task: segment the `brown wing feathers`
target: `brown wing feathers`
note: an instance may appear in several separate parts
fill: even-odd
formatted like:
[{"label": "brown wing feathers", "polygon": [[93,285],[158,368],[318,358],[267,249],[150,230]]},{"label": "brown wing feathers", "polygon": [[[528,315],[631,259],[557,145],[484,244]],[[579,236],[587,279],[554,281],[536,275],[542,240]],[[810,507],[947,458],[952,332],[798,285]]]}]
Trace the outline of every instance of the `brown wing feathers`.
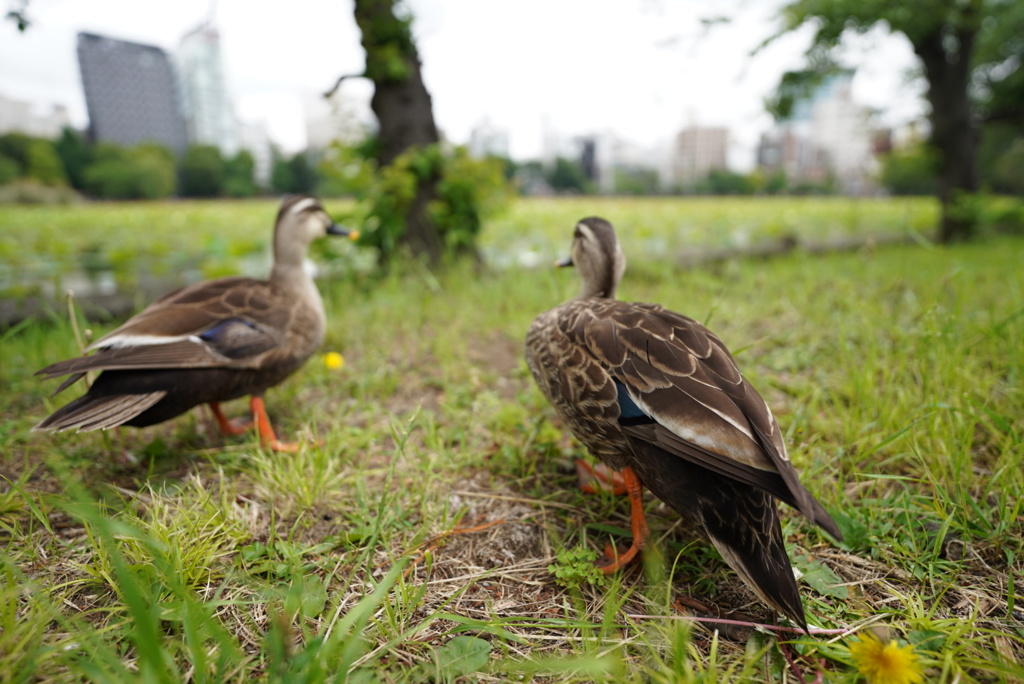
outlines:
[{"label": "brown wing feathers", "polygon": [[[718,338],[696,321],[653,305],[606,300],[589,305],[565,331],[604,365],[610,377],[626,386],[629,397],[654,422],[621,426],[623,433],[656,446],[718,474],[761,489],[792,506],[836,538],[842,537],[833,520],[801,483],[786,454],[777,447],[778,427],[764,400],[742,376],[729,353]],[[691,438],[679,433],[686,431],[694,433]]]}]

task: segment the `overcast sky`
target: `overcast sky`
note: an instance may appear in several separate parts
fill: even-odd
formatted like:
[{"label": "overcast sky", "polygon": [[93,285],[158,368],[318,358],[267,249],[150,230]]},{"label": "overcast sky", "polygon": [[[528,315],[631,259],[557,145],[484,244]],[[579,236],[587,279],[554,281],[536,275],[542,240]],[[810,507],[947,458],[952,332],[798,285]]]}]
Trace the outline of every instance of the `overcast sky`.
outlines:
[{"label": "overcast sky", "polygon": [[[733,142],[731,158],[739,167],[750,167],[757,138],[771,124],[762,104],[783,71],[800,67],[810,33],[787,35],[751,58],[753,48],[776,30],[779,0],[427,0],[409,0],[416,19],[414,27],[438,124],[452,142],[465,143],[473,127],[485,119],[509,131],[512,156],[522,159],[539,156],[545,126],[567,135],[611,132],[640,145],[664,144],[687,123],[730,126]],[[212,13],[220,30],[226,72],[240,118],[265,123],[273,139],[291,152],[305,144],[303,95],[327,90],[339,75],[359,72],[365,63],[349,0],[291,0],[287,3],[245,0],[146,2],[135,0],[32,0],[28,10],[33,25],[21,35],[9,20],[0,25],[0,94],[11,98],[68,106],[76,126],[88,123],[75,50],[77,31],[87,31],[175,50],[181,36]],[[854,42],[846,51],[850,65],[859,66],[854,82],[854,100],[881,111],[879,122],[899,127],[923,115],[922,84],[907,79],[915,61],[906,39],[877,32]],[[371,85],[354,80],[344,83],[344,96],[368,102]],[[700,19],[728,15],[732,21],[705,29]]]}]

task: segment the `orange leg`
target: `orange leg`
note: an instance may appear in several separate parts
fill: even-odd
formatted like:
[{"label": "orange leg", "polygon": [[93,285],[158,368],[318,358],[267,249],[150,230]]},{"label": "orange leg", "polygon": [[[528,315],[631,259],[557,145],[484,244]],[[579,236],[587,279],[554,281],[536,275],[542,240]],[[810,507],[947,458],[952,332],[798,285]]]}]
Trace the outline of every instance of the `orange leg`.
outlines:
[{"label": "orange leg", "polygon": [[583,459],[575,459],[580,490],[595,495],[599,489],[610,489],[614,495],[623,495],[627,493],[627,488],[622,476],[619,472],[614,471],[602,464],[593,466]]},{"label": "orange leg", "polygon": [[278,440],[269,420],[262,397],[254,395],[250,397],[250,405],[262,446],[278,452],[297,453],[300,446],[296,443],[285,443]]},{"label": "orange leg", "polygon": [[208,405],[210,408],[214,418],[223,434],[228,435],[240,435],[245,433],[248,429],[252,427],[252,421],[238,420],[231,420],[226,417],[221,408],[219,402],[210,402]]},{"label": "orange leg", "polygon": [[649,532],[643,508],[642,495],[642,485],[634,470],[630,467],[626,467],[620,472],[630,501],[631,511],[631,524],[633,536],[633,541],[629,549],[620,554],[618,550],[609,546],[605,550],[605,557],[598,562],[597,566],[606,574],[611,574],[632,561],[645,545],[649,536]]}]

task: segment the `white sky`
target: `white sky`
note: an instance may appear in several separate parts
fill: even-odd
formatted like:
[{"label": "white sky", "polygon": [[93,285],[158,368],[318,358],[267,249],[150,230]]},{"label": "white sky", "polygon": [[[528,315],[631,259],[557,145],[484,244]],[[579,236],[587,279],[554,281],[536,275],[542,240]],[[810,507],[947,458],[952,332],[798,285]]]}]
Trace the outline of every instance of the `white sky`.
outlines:
[{"label": "white sky", "polygon": [[[758,136],[772,124],[762,105],[783,71],[801,67],[809,32],[781,38],[752,59],[750,52],[777,28],[776,12],[782,0],[435,0],[408,0],[416,18],[414,26],[438,125],[453,143],[466,143],[473,127],[485,119],[509,131],[512,157],[523,159],[540,155],[545,125],[567,135],[610,132],[639,145],[664,145],[686,123],[729,126],[734,140],[731,158],[739,168],[750,168]],[[291,152],[305,147],[303,96],[328,89],[340,74],[361,72],[365,61],[349,0],[291,0],[287,3],[252,0],[219,0],[215,10],[227,76],[240,118],[265,123],[273,139]],[[210,14],[210,0],[32,0],[28,12],[34,24],[21,35],[9,20],[0,24],[0,94],[11,98],[69,107],[75,125],[85,126],[87,118],[75,51],[77,31],[87,31],[175,50],[180,37]],[[907,79],[916,62],[905,38],[879,32],[851,43],[848,63],[859,68],[853,84],[855,101],[881,111],[880,122],[898,127],[923,115],[922,84]],[[349,80],[343,86],[343,95],[365,102],[373,91],[367,81]],[[730,15],[733,22],[703,30],[700,18]]]}]

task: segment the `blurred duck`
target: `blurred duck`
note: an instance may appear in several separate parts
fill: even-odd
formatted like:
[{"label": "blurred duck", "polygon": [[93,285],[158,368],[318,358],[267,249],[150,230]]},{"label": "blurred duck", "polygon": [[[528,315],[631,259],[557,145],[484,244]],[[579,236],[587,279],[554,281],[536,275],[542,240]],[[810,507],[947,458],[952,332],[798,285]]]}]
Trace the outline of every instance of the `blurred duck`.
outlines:
[{"label": "blurred duck", "polygon": [[616,301],[616,289],[625,269],[625,258],[610,222],[596,217],[583,219],[575,227],[571,258],[558,265],[574,265],[582,275],[582,295],[537,317],[526,335],[526,358],[536,382],[574,434],[599,460],[618,473],[615,478],[592,471],[600,479],[618,481],[630,498],[633,544],[621,554],[609,549],[601,566],[609,574],[634,558],[649,537],[642,502],[642,486],[677,511],[694,530],[706,536],[758,597],[806,629],[805,615],[792,568],[785,551],[775,498],[791,505],[838,540],[841,536],[833,519],[801,484],[791,463],[777,423],[766,403],[740,372],[724,344],[701,323],[653,304]]},{"label": "blurred duck", "polygon": [[61,392],[90,371],[102,371],[87,393],[54,412],[33,429],[51,431],[104,429],[122,425],[145,427],[169,420],[200,404],[207,403],[224,434],[241,434],[248,426],[227,420],[218,404],[247,395],[262,445],[277,451],[296,451],[297,445],[278,441],[266,413],[262,394],[297,370],[319,348],[325,333],[325,313],[319,292],[303,264],[310,243],[326,235],[357,237],[357,233],[337,226],[316,197],[291,195],[283,200],[276,221],[273,240],[273,266],[268,280],[232,277],[203,282],[171,292],[89,347],[86,355],[56,363],[36,372],[46,379],[69,375],[53,394]]}]

